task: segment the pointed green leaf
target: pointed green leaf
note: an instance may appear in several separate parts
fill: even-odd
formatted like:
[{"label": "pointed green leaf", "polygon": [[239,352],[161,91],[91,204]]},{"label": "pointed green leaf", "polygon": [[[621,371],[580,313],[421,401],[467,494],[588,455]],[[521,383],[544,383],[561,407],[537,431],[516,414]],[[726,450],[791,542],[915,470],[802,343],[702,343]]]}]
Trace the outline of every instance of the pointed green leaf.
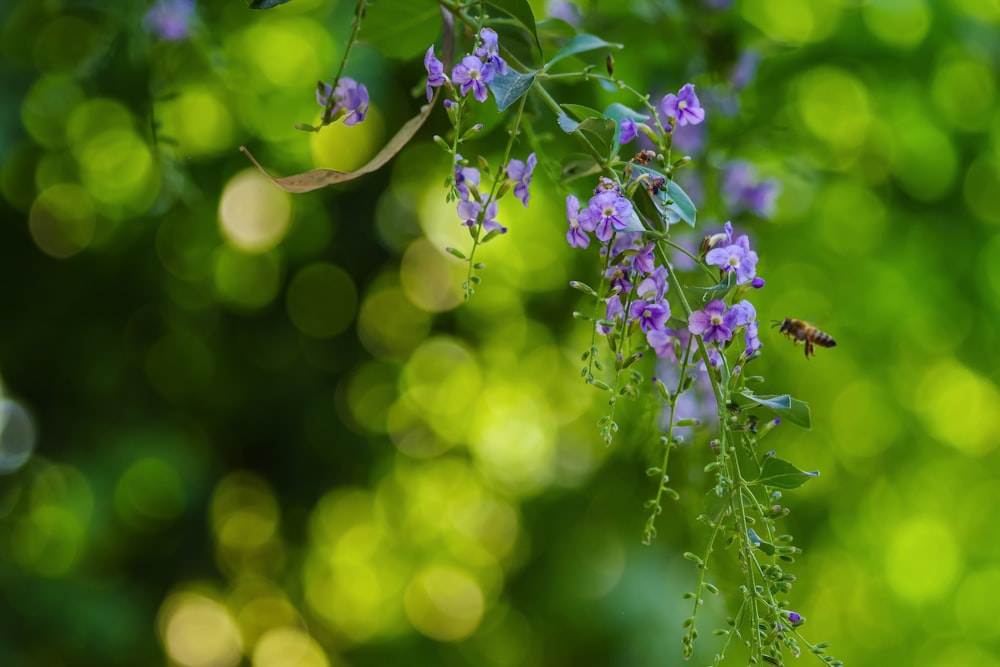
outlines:
[{"label": "pointed green leaf", "polygon": [[819,476],[819,471],[807,472],[803,471],[786,461],[773,457],[765,460],[762,466],[760,478],[756,481],[767,486],[783,489],[794,489],[801,486],[812,478]]},{"label": "pointed green leaf", "polygon": [[546,70],[554,63],[569,56],[589,51],[605,48],[610,48],[619,49],[624,48],[622,44],[608,42],[593,35],[587,34],[579,34],[574,37],[548,61],[544,68]]},{"label": "pointed green leaf", "polygon": [[495,97],[499,111],[503,111],[527,93],[534,81],[535,72],[523,73],[517,72],[512,69],[508,69],[508,74],[504,76],[496,76],[489,86]]},{"label": "pointed green leaf", "polygon": [[574,104],[562,104],[561,106],[569,112],[573,116],[581,122],[591,118],[600,119],[606,119],[606,117],[600,112],[595,109],[586,106]]},{"label": "pointed green leaf", "polygon": [[601,155],[608,155],[609,151],[616,127],[615,122],[609,119],[589,118],[580,123],[579,129],[593,136],[597,141],[594,145]]},{"label": "pointed green leaf", "polygon": [[740,395],[759,405],[771,408],[775,410],[787,410],[791,408],[791,398],[788,394],[775,396],[758,396],[748,390],[744,390]]},{"label": "pointed green leaf", "polygon": [[745,390],[739,394],[756,404],[772,409],[781,418],[806,429],[810,429],[811,424],[809,407],[807,403],[787,395],[773,396],[757,396],[750,390]]}]

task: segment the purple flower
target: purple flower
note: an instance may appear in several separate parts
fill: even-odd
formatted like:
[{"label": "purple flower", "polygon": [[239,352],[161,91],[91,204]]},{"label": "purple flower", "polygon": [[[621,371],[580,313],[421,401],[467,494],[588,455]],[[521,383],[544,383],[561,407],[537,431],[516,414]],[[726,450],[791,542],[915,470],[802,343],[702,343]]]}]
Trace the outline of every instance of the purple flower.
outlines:
[{"label": "purple flower", "polygon": [[592,228],[600,241],[607,243],[610,239],[614,230],[624,230],[633,212],[632,204],[628,199],[612,190],[603,190],[589,200],[588,207],[580,212],[579,219],[580,225],[586,229]]},{"label": "purple flower", "polygon": [[495,201],[489,202],[484,209],[480,203],[474,200],[460,200],[457,206],[457,211],[459,216],[463,221],[462,226],[475,227],[481,214],[482,216],[482,229],[487,232],[498,230],[502,233],[506,233],[507,229],[495,220],[498,210],[498,203]]},{"label": "purple flower", "polygon": [[734,244],[713,249],[707,253],[706,260],[708,264],[718,266],[723,272],[736,271],[737,284],[743,284],[753,279],[755,275],[758,256],[754,251],[748,249],[748,245],[738,244]]},{"label": "purple flower", "polygon": [[777,196],[780,194],[780,184],[774,178],[760,181],[756,180],[752,168],[746,163],[738,161],[730,164],[725,171],[723,182],[723,194],[728,207],[735,213],[746,210],[766,218],[771,217],[774,213]]},{"label": "purple flower", "polygon": [[631,269],[626,265],[619,264],[610,266],[605,272],[605,276],[609,281],[609,287],[612,289],[617,288],[622,293],[627,293],[631,291],[633,285],[631,281]]},{"label": "purple flower", "polygon": [[326,109],[323,115],[323,123],[328,124],[342,115],[345,126],[352,126],[363,121],[366,116],[370,100],[368,92],[365,86],[348,77],[342,77],[334,90],[329,84],[319,82],[317,90],[317,102]]},{"label": "purple flower", "polygon": [[637,124],[630,118],[626,117],[621,120],[620,125],[619,143],[622,145],[629,143],[637,136]]},{"label": "purple flower", "polygon": [[167,41],[177,41],[187,39],[189,32],[191,19],[194,13],[195,5],[195,0],[158,0],[146,13],[143,19],[143,24],[146,31],[155,34],[161,39]]},{"label": "purple flower", "polygon": [[802,616],[798,613],[793,611],[789,611],[787,615],[789,621],[793,624],[798,624],[802,622]]},{"label": "purple flower", "polygon": [[459,154],[456,154],[456,163],[454,170],[455,187],[461,200],[468,200],[472,198],[470,188],[474,188],[477,192],[480,184],[481,178],[479,170],[475,168],[461,165],[460,161],[463,157]]},{"label": "purple flower", "polygon": [[432,100],[432,88],[440,87],[448,82],[448,77],[444,73],[444,64],[434,55],[434,46],[432,45],[425,54],[424,60],[424,64],[428,74],[428,78],[426,86],[427,101]]},{"label": "purple flower", "polygon": [[670,316],[670,310],[669,305],[666,301],[642,300],[635,300],[630,304],[629,313],[630,318],[639,320],[641,330],[647,333],[650,331],[663,329]]},{"label": "purple flower", "polygon": [[482,210],[482,206],[478,201],[464,199],[459,201],[457,208],[458,217],[463,220],[462,225],[469,227],[474,227],[477,223],[479,215]]},{"label": "purple flower", "polygon": [[507,75],[507,63],[499,56],[498,43],[498,35],[492,28],[483,28],[480,33],[481,44],[475,49],[475,56],[494,67],[496,73],[502,76]]},{"label": "purple flower", "polygon": [[700,123],[704,120],[705,113],[695,92],[693,84],[688,83],[683,86],[677,95],[668,94],[661,100],[661,108],[664,114],[672,119],[676,119],[678,126],[692,125]]},{"label": "purple flower", "polygon": [[492,82],[495,72],[492,63],[483,63],[479,58],[470,55],[464,57],[462,61],[452,69],[452,79],[459,87],[461,95],[466,96],[471,89],[475,99],[480,102],[485,102],[488,96],[488,90],[487,85]]},{"label": "purple flower", "polygon": [[763,346],[759,338],[758,324],[755,320],[747,323],[744,335],[745,350],[744,354],[748,357]]},{"label": "purple flower", "polygon": [[571,2],[564,0],[549,0],[546,7],[548,15],[552,18],[560,19],[573,26],[579,26],[582,20],[581,11],[577,5]]},{"label": "purple flower", "polygon": [[764,279],[761,277],[755,277],[751,282],[751,286],[755,289],[761,289],[766,284]]},{"label": "purple flower", "polygon": [[737,313],[735,324],[737,326],[745,326],[744,339],[745,349],[744,354],[748,357],[763,346],[759,338],[758,324],[756,320],[756,312],[752,303],[746,300],[743,300],[732,306],[730,310]]},{"label": "purple flower", "polygon": [[647,342],[653,349],[658,358],[667,358],[678,364],[677,352],[675,343],[681,342],[678,334],[675,330],[668,328],[653,329],[646,332],[646,336]]},{"label": "purple flower", "polygon": [[689,329],[692,334],[701,335],[706,343],[713,342],[724,342],[731,339],[738,313],[732,309],[727,310],[724,302],[720,300],[711,300],[703,309],[692,312],[689,318]]},{"label": "purple flower", "polygon": [[498,201],[489,201],[483,215],[482,227],[484,231],[489,232],[497,230],[501,233],[507,233],[507,228],[502,225],[495,219],[498,212]]},{"label": "purple flower", "polygon": [[667,269],[662,266],[658,266],[645,278],[640,282],[637,289],[637,293],[640,298],[649,298],[662,299],[668,288],[667,279]]},{"label": "purple flower", "polygon": [[654,253],[655,243],[649,243],[641,248],[632,258],[632,266],[642,275],[650,274],[654,270],[655,264],[655,258]]},{"label": "purple flower", "polygon": [[528,157],[526,163],[516,159],[511,159],[507,167],[507,176],[515,181],[514,192],[515,197],[521,201],[527,208],[530,195],[529,188],[532,178],[533,171],[538,162],[535,153],[531,153]]},{"label": "purple flower", "polygon": [[744,326],[752,322],[756,321],[756,312],[752,303],[746,300],[742,300],[734,305],[729,309],[735,313],[735,326]]},{"label": "purple flower", "polygon": [[579,222],[578,217],[580,206],[578,199],[572,195],[568,195],[566,199],[566,212],[569,225],[569,229],[566,235],[567,240],[571,247],[583,248],[587,248],[590,242],[590,238],[581,226]]},{"label": "purple flower", "polygon": [[[606,309],[605,320],[616,321],[624,317],[624,310],[620,296],[617,294],[605,300],[607,305]],[[599,324],[597,326],[598,332],[605,335],[611,331],[613,327]]]}]

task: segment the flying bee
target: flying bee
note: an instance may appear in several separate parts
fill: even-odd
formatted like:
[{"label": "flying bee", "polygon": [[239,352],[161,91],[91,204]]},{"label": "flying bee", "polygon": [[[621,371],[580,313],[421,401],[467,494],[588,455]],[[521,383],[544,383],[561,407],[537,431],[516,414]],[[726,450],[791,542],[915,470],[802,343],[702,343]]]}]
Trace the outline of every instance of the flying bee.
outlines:
[{"label": "flying bee", "polygon": [[805,321],[792,318],[786,318],[782,321],[774,321],[773,326],[780,326],[779,332],[794,340],[795,344],[801,341],[805,343],[805,355],[807,359],[814,354],[814,345],[829,348],[836,346],[836,341],[829,335]]}]

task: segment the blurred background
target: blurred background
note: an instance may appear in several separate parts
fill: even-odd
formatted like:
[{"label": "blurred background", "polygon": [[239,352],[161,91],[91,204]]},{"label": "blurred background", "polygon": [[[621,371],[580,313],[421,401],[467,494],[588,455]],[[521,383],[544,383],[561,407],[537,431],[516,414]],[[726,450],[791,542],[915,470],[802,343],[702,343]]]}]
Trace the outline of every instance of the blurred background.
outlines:
[{"label": "blurred background", "polygon": [[[241,2],[48,0],[0,5],[0,665],[112,665],[236,666],[680,664],[681,626],[696,573],[680,553],[703,548],[704,441],[694,436],[670,460],[681,501],[666,505],[653,546],[642,547],[643,503],[655,491],[644,472],[657,455],[654,404],[641,402],[621,410],[622,433],[607,449],[594,423],[608,409],[578,375],[590,331],[570,313],[589,304],[566,283],[594,279],[595,254],[569,249],[558,164],[542,160],[528,209],[504,199],[500,219],[511,231],[482,249],[484,283],[469,304],[461,300],[462,266],[442,250],[469,243],[445,194],[448,158],[429,138],[449,129],[440,108],[410,146],[382,170],[337,188],[292,197],[269,184],[237,150],[242,143],[278,175],[319,167],[353,170],[370,158],[423,101],[422,53],[441,36],[434,3],[415,3],[412,17],[388,0],[373,5],[345,73],[367,84],[373,103],[366,123],[306,134],[293,125],[318,121],[315,81],[334,77],[350,30],[353,2],[300,0],[257,13]],[[793,511],[785,525],[803,551],[790,601],[808,621],[802,631],[850,665],[1000,666],[1000,536],[993,510],[1000,501],[1000,116],[997,112],[1000,4],[979,0],[737,0],[546,3],[535,0],[535,16],[555,15],[627,48],[615,52],[617,74],[656,99],[693,81],[709,118],[676,139],[697,165],[681,177],[701,211],[691,247],[727,219],[753,239],[768,286],[754,295],[759,320],[809,319],[839,341],[810,360],[771,329],[757,370],[772,393],[789,392],[812,405],[813,430],[783,425],[768,437],[780,456],[822,476],[784,498]],[[563,140],[547,111],[528,106],[535,127],[514,148],[521,159],[536,146],[557,156]],[[724,596],[706,602],[694,662],[709,663],[718,646],[711,634],[735,603]],[[482,141],[468,147],[497,163],[505,136],[490,100],[481,110]],[[556,88],[559,99],[601,107],[624,98],[595,86]],[[738,576],[724,551],[712,576],[724,591]],[[569,63],[604,65],[602,52]]]}]

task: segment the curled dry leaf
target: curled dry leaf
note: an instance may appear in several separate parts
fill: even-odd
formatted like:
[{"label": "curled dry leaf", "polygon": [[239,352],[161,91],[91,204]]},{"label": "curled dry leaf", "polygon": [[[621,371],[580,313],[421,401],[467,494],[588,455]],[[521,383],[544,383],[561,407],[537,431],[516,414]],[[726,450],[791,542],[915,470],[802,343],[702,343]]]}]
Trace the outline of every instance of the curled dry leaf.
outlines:
[{"label": "curled dry leaf", "polygon": [[[377,170],[391,160],[411,140],[427,119],[433,109],[440,92],[439,88],[429,104],[423,106],[419,114],[406,122],[380,151],[367,163],[356,171],[346,172],[322,168],[284,177],[274,177],[257,161],[245,146],[239,148],[266,177],[282,189],[291,193],[306,193],[327,186],[349,181]],[[454,40],[454,27],[451,15],[442,9],[442,29],[443,34],[442,55],[445,62],[450,62],[453,54]]]}]

